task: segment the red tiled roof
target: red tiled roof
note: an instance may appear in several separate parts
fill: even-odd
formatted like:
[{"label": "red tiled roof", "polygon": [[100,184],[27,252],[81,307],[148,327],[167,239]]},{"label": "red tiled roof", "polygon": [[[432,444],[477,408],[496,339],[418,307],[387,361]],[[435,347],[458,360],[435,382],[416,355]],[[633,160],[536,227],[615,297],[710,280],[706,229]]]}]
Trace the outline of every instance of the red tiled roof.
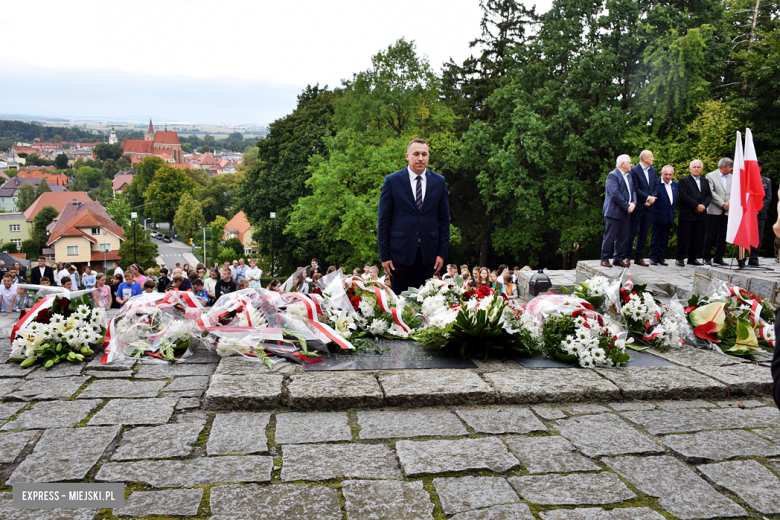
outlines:
[{"label": "red tiled roof", "polygon": [[153,142],[144,140],[128,140],[123,141],[123,149],[125,153],[152,153]]},{"label": "red tiled roof", "polygon": [[[250,229],[250,225],[243,211],[239,211],[225,226],[225,229],[233,229],[238,231],[238,236],[239,240],[243,242],[243,236],[246,231]],[[225,239],[227,235],[223,235],[223,239]]]},{"label": "red tiled roof", "polygon": [[214,165],[218,164],[218,159],[214,158],[212,154],[208,152],[206,152],[195,160],[195,162],[200,165]]},{"label": "red tiled roof", "polygon": [[124,189],[125,186],[131,184],[133,180],[134,175],[125,174],[121,174],[123,175],[118,175],[113,179],[112,184],[112,188],[115,190],[119,190]]},{"label": "red tiled roof", "polygon": [[26,259],[26,253],[9,253],[11,256],[22,259]]},{"label": "red tiled roof", "polygon": [[48,192],[43,194],[23,213],[27,221],[32,222],[41,209],[46,206],[53,206],[57,211],[61,212],[65,206],[75,198],[79,202],[90,202],[93,200],[84,192]]},{"label": "red tiled roof", "polygon": [[56,220],[47,226],[46,230],[51,234],[77,216],[85,211],[90,211],[109,220],[112,219],[100,202],[95,201],[73,204],[71,203],[67,204],[60,212]]},{"label": "red tiled roof", "polygon": [[110,219],[96,213],[90,210],[86,210],[78,214],[73,218],[57,227],[48,240],[47,245],[50,245],[59,239],[66,236],[80,236],[85,238],[94,243],[98,243],[96,239],[79,228],[85,228],[100,227],[124,240],[123,235],[125,231]]},{"label": "red tiled roof", "polygon": [[157,131],[155,135],[154,142],[156,144],[180,144],[177,132],[173,131],[163,132],[165,131]]},{"label": "red tiled roof", "polygon": [[191,164],[187,163],[169,163],[169,166],[180,169],[187,169],[191,168]]}]

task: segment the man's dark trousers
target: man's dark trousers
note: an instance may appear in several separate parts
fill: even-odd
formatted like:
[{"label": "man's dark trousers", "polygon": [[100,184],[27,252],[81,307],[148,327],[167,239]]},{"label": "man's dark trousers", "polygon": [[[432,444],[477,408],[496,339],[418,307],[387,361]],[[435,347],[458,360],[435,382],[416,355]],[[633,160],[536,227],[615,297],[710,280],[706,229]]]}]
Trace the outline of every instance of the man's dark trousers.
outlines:
[{"label": "man's dark trousers", "polygon": [[[708,214],[703,257],[706,260],[723,260],[726,248],[726,237],[728,222],[728,215],[724,213],[720,215]],[[712,256],[712,248],[714,244],[716,253]]]},{"label": "man's dark trousers", "polygon": [[406,265],[394,264],[394,269],[392,272],[392,288],[394,293],[399,294],[411,287],[417,288],[424,284],[429,279],[433,277],[435,263],[426,265],[422,263],[421,251],[418,246],[414,262],[412,265]]},{"label": "man's dark trousers", "polygon": [[672,224],[662,224],[654,223],[652,229],[650,247],[650,260],[663,260],[665,257],[665,252],[668,246],[668,242],[671,234]]},{"label": "man's dark trousers", "polygon": [[702,237],[705,231],[705,222],[701,221],[690,221],[678,219],[677,247],[676,248],[676,260],[683,261],[685,258],[687,248],[687,258],[689,263],[694,263],[699,257],[702,245]]},{"label": "man's dark trousers", "polygon": [[[636,247],[634,251],[634,260],[644,259],[644,253],[648,231],[650,230],[652,209],[642,205],[643,210],[640,210],[638,204],[634,211],[630,215],[630,241],[628,245],[628,254],[630,255],[632,251],[634,239],[636,239]],[[650,258],[654,258],[651,253]]]},{"label": "man's dark trousers", "polygon": [[610,258],[614,258],[616,262],[624,260],[630,256],[629,245],[629,219],[617,219],[605,217],[605,232],[602,245],[601,262],[608,262]]}]

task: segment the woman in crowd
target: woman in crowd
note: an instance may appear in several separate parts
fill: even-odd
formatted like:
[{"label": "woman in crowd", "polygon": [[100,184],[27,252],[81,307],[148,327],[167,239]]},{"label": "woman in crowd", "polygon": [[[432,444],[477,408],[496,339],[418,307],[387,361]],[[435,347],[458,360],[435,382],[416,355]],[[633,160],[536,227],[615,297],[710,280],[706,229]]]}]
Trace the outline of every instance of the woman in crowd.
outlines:
[{"label": "woman in crowd", "polygon": [[263,271],[257,267],[257,262],[253,257],[249,262],[249,268],[245,271],[245,276],[249,283],[249,288],[261,288],[261,278]]},{"label": "woman in crowd", "polygon": [[489,288],[491,285],[490,277],[490,273],[488,269],[484,267],[479,269],[477,278],[476,287],[484,286]]},{"label": "woman in crowd", "polygon": [[62,278],[69,275],[69,270],[70,264],[66,263],[58,263],[55,277],[56,279],[56,285],[61,286],[61,282]]},{"label": "woman in crowd", "polygon": [[13,264],[13,269],[14,267],[17,271],[17,275],[21,283],[26,283],[27,275],[27,271],[21,266],[20,262],[16,261]]},{"label": "woman in crowd", "polygon": [[326,275],[330,274],[333,272],[337,271],[337,270],[336,266],[330,265],[326,273]]},{"label": "woman in crowd", "polygon": [[473,287],[477,287],[477,285],[479,278],[480,268],[477,266],[475,266],[472,271],[472,275],[470,279],[469,280],[469,286]]},{"label": "woman in crowd", "polygon": [[360,268],[356,268],[354,269],[353,270],[352,275],[355,276],[361,277],[361,270]]},{"label": "woman in crowd", "polygon": [[185,277],[186,276],[189,274],[190,269],[190,265],[187,263],[185,263],[182,268],[182,273]]},{"label": "woman in crowd", "polygon": [[275,292],[279,292],[281,287],[281,283],[279,280],[275,279],[271,281],[267,287],[267,290],[273,291]]},{"label": "woman in crowd", "polygon": [[490,285],[491,289],[499,293],[503,292],[504,288],[503,287],[503,278],[499,278],[498,271],[495,270],[491,272],[490,277],[491,284]]},{"label": "woman in crowd", "polygon": [[213,305],[215,301],[215,290],[217,282],[220,278],[218,270],[213,268],[208,279],[204,281],[204,288],[208,291],[209,295],[209,301],[208,305]]},{"label": "woman in crowd", "polygon": [[145,282],[147,278],[143,273],[143,271],[139,264],[131,264],[128,269],[133,272],[134,280],[142,286]]},{"label": "woman in crowd", "polygon": [[323,277],[320,273],[315,272],[311,280],[312,280],[309,284],[309,293],[313,292],[314,290],[315,289],[319,287],[318,281]]},{"label": "woman in crowd", "polygon": [[95,286],[92,290],[92,299],[96,306],[103,309],[107,309],[111,308],[111,302],[115,300],[115,294],[112,299],[112,292],[110,287],[106,285],[106,279],[105,274],[99,273],[96,278]]},{"label": "woman in crowd", "polygon": [[111,298],[111,304],[110,308],[120,308],[120,304],[116,301],[117,295],[117,291],[120,284],[124,282],[124,278],[121,273],[117,273],[112,277],[111,282],[110,288]]}]

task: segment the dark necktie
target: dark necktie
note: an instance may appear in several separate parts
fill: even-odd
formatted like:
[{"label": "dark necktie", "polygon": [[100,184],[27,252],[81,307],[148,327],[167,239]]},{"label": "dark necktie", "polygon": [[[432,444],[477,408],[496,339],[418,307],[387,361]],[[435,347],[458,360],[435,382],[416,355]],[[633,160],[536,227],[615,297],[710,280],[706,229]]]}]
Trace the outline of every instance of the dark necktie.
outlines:
[{"label": "dark necktie", "polygon": [[422,209],[423,200],[422,195],[422,190],[421,177],[419,174],[416,179],[417,182],[415,199],[418,210],[421,211]]}]

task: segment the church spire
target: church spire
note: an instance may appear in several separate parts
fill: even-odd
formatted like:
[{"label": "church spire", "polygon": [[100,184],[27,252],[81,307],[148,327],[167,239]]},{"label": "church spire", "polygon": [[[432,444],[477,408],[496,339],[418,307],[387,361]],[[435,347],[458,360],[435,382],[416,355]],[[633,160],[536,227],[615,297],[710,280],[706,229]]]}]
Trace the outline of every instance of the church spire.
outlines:
[{"label": "church spire", "polygon": [[146,136],[145,135],[145,140],[150,141],[154,141],[155,134],[154,129],[151,118],[149,124],[149,125]]}]

